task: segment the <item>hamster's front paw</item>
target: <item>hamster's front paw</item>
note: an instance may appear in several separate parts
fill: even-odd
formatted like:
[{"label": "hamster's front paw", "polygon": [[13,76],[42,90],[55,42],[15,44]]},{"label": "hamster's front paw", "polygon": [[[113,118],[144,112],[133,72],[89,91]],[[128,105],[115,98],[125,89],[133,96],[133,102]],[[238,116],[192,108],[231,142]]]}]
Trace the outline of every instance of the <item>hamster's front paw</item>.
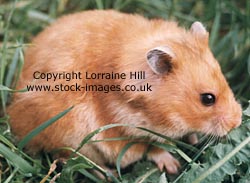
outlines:
[{"label": "hamster's front paw", "polygon": [[164,166],[168,173],[172,174],[176,174],[178,172],[178,168],[180,168],[180,164],[178,160],[176,160],[169,152],[162,150],[159,149],[151,151],[148,155],[148,159],[151,160],[156,163],[161,172],[162,170],[163,172]]},{"label": "hamster's front paw", "polygon": [[198,143],[199,141],[198,137],[196,133],[194,133],[187,136],[187,142],[192,145],[194,145]]}]

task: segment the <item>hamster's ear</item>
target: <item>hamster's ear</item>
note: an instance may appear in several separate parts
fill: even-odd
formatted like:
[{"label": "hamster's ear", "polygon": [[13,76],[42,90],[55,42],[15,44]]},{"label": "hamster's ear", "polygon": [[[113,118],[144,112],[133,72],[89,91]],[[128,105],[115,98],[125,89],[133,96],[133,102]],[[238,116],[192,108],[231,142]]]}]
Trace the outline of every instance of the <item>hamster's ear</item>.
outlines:
[{"label": "hamster's ear", "polygon": [[190,30],[193,34],[197,35],[201,35],[202,36],[203,35],[204,36],[208,34],[208,33],[205,28],[201,22],[195,21],[197,22],[194,22],[191,26]]},{"label": "hamster's ear", "polygon": [[165,46],[160,46],[162,47],[157,47],[152,49],[148,51],[147,56],[147,62],[154,73],[159,74],[164,74],[170,72],[172,68],[172,60],[175,56],[175,55],[169,47]]},{"label": "hamster's ear", "polygon": [[193,35],[204,41],[205,44],[208,44],[209,33],[207,32],[205,28],[201,22],[195,21],[197,22],[194,22],[191,26],[190,30]]}]

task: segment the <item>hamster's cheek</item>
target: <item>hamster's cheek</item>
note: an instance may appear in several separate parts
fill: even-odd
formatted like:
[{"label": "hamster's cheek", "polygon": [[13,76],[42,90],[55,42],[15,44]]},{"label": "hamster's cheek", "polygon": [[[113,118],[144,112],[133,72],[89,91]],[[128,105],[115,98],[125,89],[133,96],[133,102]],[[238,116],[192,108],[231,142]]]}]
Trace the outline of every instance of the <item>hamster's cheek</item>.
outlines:
[{"label": "hamster's cheek", "polygon": [[189,123],[185,122],[187,121],[178,113],[176,112],[169,115],[170,126],[169,124],[170,127],[171,125],[171,130],[169,131],[170,135],[168,136],[175,137],[182,137],[182,136],[187,134],[187,133],[195,131],[196,130],[192,130],[192,128],[191,128]]}]

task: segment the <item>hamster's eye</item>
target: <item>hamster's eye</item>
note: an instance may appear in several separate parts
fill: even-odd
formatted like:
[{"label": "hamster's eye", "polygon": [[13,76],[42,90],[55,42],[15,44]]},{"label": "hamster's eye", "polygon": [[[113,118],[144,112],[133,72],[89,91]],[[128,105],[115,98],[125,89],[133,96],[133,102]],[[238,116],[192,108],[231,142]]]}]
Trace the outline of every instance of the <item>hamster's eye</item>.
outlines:
[{"label": "hamster's eye", "polygon": [[200,95],[200,99],[203,105],[208,106],[210,106],[214,104],[216,100],[216,98],[213,94],[209,93],[204,93]]}]

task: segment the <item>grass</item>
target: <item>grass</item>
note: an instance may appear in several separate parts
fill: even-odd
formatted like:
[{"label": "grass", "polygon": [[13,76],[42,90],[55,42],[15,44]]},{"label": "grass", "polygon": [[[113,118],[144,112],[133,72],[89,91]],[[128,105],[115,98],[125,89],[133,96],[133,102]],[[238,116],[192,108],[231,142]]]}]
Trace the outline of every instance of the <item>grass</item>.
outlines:
[{"label": "grass", "polygon": [[[45,0],[41,1],[33,0],[0,0],[0,91],[1,107],[0,130],[0,182],[53,182],[53,178],[58,182],[80,182],[84,180],[88,182],[97,182],[101,180],[86,169],[94,169],[108,177],[114,182],[159,182],[164,183],[168,181],[175,182],[247,182],[250,178],[250,164],[249,160],[250,148],[249,142],[250,130],[250,108],[246,109],[242,126],[229,134],[227,139],[222,139],[219,143],[203,144],[195,147],[191,147],[178,141],[172,141],[171,146],[165,146],[161,144],[152,144],[174,152],[184,166],[179,176],[170,176],[158,171],[152,163],[145,160],[136,163],[120,173],[120,177],[116,177],[79,153],[77,157],[71,158],[66,162],[53,162],[50,154],[42,153],[36,156],[30,156],[18,148],[8,123],[9,118],[5,111],[10,99],[10,94],[14,89],[24,62],[23,51],[34,36],[57,18],[65,14],[90,9],[114,9],[125,12],[138,13],[150,18],[159,17],[178,21],[181,25],[189,27],[194,20],[202,21],[210,33],[210,45],[215,56],[219,61],[223,71],[238,100],[242,103],[243,107],[247,107],[250,96],[250,7],[250,1],[227,0],[223,1],[217,0],[190,1],[166,0],[83,0]],[[101,131],[115,126],[110,125],[102,128],[90,134],[84,139],[82,144],[91,143],[92,136]],[[43,128],[40,128],[21,142],[26,143]],[[142,129],[169,141],[170,139],[147,129]],[[125,147],[117,161],[117,167],[120,171],[119,162],[126,151]],[[75,150],[68,148],[63,149],[74,153]],[[47,124],[48,125],[56,121],[51,119]],[[60,114],[54,118],[58,118],[63,114]],[[103,139],[107,140],[118,140],[116,139]]]}]

